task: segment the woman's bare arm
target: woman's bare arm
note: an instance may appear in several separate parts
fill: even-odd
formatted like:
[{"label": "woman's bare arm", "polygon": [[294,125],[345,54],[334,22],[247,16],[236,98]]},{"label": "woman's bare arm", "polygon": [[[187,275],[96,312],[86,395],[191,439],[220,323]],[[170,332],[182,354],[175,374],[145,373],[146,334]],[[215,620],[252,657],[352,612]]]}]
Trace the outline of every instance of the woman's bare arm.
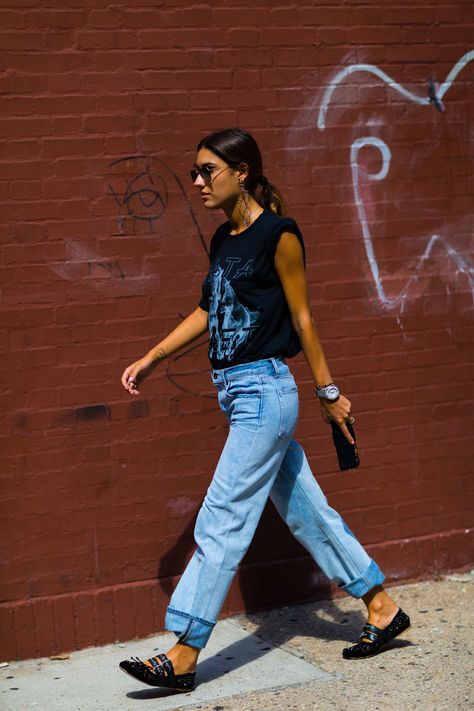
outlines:
[{"label": "woman's bare arm", "polygon": [[145,357],[156,365],[161,361],[187,345],[206,332],[208,327],[208,312],[198,307],[191,314],[178,324],[178,326],[153,348],[149,352]]},{"label": "woman's bare arm", "polygon": [[[332,381],[329,369],[317,331],[316,326],[311,314],[302,247],[296,235],[286,232],[281,235],[276,251],[274,263],[283,288],[290,312],[293,326],[299,337],[302,348],[311,371],[316,385],[322,386],[328,384]],[[345,424],[350,414],[350,401],[342,395],[333,404],[321,399],[322,414],[325,420],[332,419],[337,422],[348,440],[352,443],[352,438]]]},{"label": "woman's bare arm", "polygon": [[142,358],[125,369],[122,375],[121,382],[125,389],[131,394],[136,395],[140,394],[138,386],[153,370],[157,364],[187,345],[206,332],[208,328],[208,312],[198,307],[161,341],[155,346]]}]

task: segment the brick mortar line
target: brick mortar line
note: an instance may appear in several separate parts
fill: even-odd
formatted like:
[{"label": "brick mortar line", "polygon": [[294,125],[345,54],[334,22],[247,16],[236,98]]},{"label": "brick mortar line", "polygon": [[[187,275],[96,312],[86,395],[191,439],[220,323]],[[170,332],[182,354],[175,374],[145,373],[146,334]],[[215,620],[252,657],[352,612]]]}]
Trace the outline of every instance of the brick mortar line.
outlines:
[{"label": "brick mortar line", "polygon": [[[73,597],[81,595],[90,595],[94,596],[104,592],[108,592],[130,588],[144,587],[157,585],[167,581],[171,581],[179,575],[160,578],[151,578],[144,580],[133,581],[111,585],[78,590],[61,593],[55,593],[43,595],[18,600],[7,600],[0,602],[0,609],[5,608],[11,608],[30,604],[34,602],[47,601]],[[458,534],[467,535],[472,532],[474,528],[460,528],[433,534],[421,535],[408,538],[394,539],[387,542],[375,543],[367,545],[367,549],[373,549],[395,545],[411,543],[447,537]],[[303,560],[310,557],[309,555],[304,555],[283,559],[276,561],[269,561],[250,563],[242,567],[248,569],[256,567],[260,568],[268,565],[283,564],[289,561],[294,562]]]}]

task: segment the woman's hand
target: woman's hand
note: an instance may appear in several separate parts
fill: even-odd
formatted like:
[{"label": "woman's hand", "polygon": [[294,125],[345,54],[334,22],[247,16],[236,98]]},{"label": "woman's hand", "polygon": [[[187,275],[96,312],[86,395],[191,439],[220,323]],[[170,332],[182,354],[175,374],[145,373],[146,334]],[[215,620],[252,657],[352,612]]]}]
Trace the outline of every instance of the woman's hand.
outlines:
[{"label": "woman's hand", "polygon": [[351,404],[349,400],[341,394],[338,399],[332,403],[324,399],[320,399],[322,416],[325,422],[329,424],[331,420],[337,423],[348,441],[352,444],[355,444],[345,423],[348,421],[352,424],[354,419],[351,415]]},{"label": "woman's hand", "polygon": [[157,363],[145,357],[137,361],[125,369],[122,375],[121,381],[124,388],[132,395],[141,395],[138,386],[154,369]]}]

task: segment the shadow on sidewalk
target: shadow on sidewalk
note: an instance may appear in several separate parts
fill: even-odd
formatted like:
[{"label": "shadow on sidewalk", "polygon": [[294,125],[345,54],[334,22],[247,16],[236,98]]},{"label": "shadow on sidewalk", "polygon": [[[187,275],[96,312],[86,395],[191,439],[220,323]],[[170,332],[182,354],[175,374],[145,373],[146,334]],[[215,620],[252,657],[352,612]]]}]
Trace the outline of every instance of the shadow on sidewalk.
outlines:
[{"label": "shadow on sidewalk", "polygon": [[[223,648],[216,654],[199,662],[199,684],[210,682],[223,677],[225,673],[251,664],[277,647],[292,653],[286,646],[293,638],[302,636],[330,642],[339,640],[344,643],[340,648],[356,640],[366,620],[364,612],[344,612],[337,607],[331,599],[276,609],[264,612],[246,614],[246,618],[251,622],[258,624],[257,628],[246,637]],[[127,693],[128,697],[136,699],[158,698],[177,693],[164,689],[148,689]],[[396,649],[413,646],[412,642],[405,640],[394,640],[380,654]],[[255,645],[249,645],[249,637],[258,638]],[[299,618],[298,610],[301,606],[303,614]],[[242,628],[240,623],[235,625]]]}]

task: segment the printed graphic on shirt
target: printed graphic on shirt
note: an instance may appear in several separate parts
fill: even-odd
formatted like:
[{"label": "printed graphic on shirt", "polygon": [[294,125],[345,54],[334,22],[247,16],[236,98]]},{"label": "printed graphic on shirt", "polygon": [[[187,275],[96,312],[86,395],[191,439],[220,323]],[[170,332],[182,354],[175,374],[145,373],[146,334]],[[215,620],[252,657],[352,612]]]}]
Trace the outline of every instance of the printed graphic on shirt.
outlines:
[{"label": "printed graphic on shirt", "polygon": [[227,257],[224,269],[218,260],[216,261],[209,275],[211,286],[209,317],[210,342],[209,357],[219,360],[231,360],[238,347],[247,341],[258,327],[259,311],[247,308],[240,302],[228,279],[233,273],[233,278],[251,275],[253,259],[248,260],[240,269],[241,257]]}]

